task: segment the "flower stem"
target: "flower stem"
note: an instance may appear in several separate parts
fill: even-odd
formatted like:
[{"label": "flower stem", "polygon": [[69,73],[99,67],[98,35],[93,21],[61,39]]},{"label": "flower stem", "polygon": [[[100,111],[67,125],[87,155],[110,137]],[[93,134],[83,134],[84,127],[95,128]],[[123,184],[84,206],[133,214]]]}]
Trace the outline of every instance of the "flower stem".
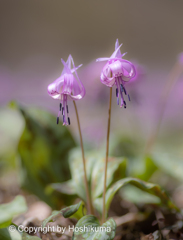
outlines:
[{"label": "flower stem", "polygon": [[102,221],[104,224],[106,217],[106,209],[105,205],[106,193],[106,188],[107,172],[108,157],[109,153],[109,142],[110,128],[111,114],[111,110],[112,94],[112,87],[110,87],[110,97],[109,102],[108,119],[107,135],[106,150],[105,166],[104,175],[104,184],[103,201],[103,208]]},{"label": "flower stem", "polygon": [[73,101],[74,106],[76,114],[77,121],[79,133],[80,138],[80,142],[82,153],[83,166],[84,170],[84,179],[86,192],[87,200],[87,206],[89,214],[93,214],[93,211],[91,199],[90,195],[89,190],[87,179],[86,168],[86,163],[85,161],[84,150],[82,136],[80,124],[78,112],[77,107],[75,101]]},{"label": "flower stem", "polygon": [[182,73],[183,72],[183,68],[181,64],[177,61],[173,67],[169,75],[168,80],[163,90],[159,99],[157,114],[157,117],[155,126],[147,142],[147,144],[145,150],[145,154],[149,154],[151,151],[153,144],[154,146],[155,141],[158,136],[159,131],[162,121],[164,113],[166,106],[167,101],[171,91],[175,84],[178,79]]}]

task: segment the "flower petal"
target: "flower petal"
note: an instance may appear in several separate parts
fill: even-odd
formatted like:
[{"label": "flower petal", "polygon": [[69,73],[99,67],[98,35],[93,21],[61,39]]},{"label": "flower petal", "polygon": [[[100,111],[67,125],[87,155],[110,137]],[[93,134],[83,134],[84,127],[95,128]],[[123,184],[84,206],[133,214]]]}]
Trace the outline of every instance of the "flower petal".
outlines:
[{"label": "flower petal", "polygon": [[120,47],[119,45],[117,49],[115,49],[115,50],[111,56],[110,58],[118,58],[119,57],[120,59],[121,55],[120,49],[122,45],[121,43]]},{"label": "flower petal", "polygon": [[106,61],[110,60],[110,58],[99,58],[95,60],[97,61],[95,62]]}]

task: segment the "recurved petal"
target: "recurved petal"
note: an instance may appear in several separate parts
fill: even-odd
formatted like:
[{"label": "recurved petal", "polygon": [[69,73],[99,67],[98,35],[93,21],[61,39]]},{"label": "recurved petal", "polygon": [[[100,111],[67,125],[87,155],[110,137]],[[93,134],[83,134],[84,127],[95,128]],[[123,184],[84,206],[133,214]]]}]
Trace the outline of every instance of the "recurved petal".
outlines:
[{"label": "recurved petal", "polygon": [[119,42],[117,38],[115,45],[115,50],[118,49],[118,50],[115,57],[119,58],[123,57],[122,56],[119,46]]},{"label": "recurved petal", "polygon": [[95,62],[106,61],[110,60],[110,58],[99,58],[95,60],[97,61]]},{"label": "recurved petal", "polygon": [[56,99],[60,99],[61,98],[60,94],[56,91],[56,83],[54,82],[50,84],[49,84],[47,89],[48,93],[52,98]]},{"label": "recurved petal", "polygon": [[120,49],[122,45],[122,44],[116,49],[115,50],[111,56],[110,58],[113,59],[111,58],[116,58],[121,57],[121,53]]},{"label": "recurved petal", "polygon": [[80,64],[80,65],[72,69],[71,68],[71,73],[73,73],[79,69],[83,64]]},{"label": "recurved petal", "polygon": [[116,61],[115,61],[110,64],[109,63],[109,67],[113,75],[114,76],[123,74],[123,68],[122,63],[118,60]]},{"label": "recurved petal", "polygon": [[53,83],[49,84],[47,88],[48,94],[52,96],[52,93],[53,95],[56,91],[56,85],[53,81]]},{"label": "recurved petal", "polygon": [[112,71],[111,73],[110,65],[108,62],[104,67],[101,74],[100,78],[101,82],[107,86],[111,87],[113,86],[115,82],[115,79],[112,73],[112,77],[111,75]]},{"label": "recurved petal", "polygon": [[80,80],[79,78],[78,82],[75,77],[73,81],[73,85],[72,94],[70,96],[73,100],[77,100],[82,99],[85,95],[86,92],[84,87],[81,81]]}]

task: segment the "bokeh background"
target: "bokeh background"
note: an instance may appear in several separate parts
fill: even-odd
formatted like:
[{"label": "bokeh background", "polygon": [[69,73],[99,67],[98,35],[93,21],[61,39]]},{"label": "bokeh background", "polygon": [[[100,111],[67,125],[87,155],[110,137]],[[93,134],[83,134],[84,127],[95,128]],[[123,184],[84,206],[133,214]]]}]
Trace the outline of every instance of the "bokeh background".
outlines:
[{"label": "bokeh background", "polygon": [[[117,106],[115,96],[115,88],[113,93],[110,150],[112,154],[118,156],[125,155],[131,158],[142,155],[148,138],[152,134],[156,120],[159,99],[168,79],[169,73],[179,59],[179,55],[183,50],[183,33],[182,28],[183,16],[182,12],[183,6],[183,0],[155,0],[151,1],[145,0],[90,0],[53,0],[15,0],[0,0],[0,102],[1,106],[0,113],[0,148],[2,176],[6,173],[7,167],[2,167],[8,163],[12,166],[17,165],[17,156],[16,151],[25,123],[20,114],[14,110],[7,109],[7,104],[12,100],[16,101],[26,109],[33,107],[48,111],[56,115],[59,109],[59,103],[48,96],[47,91],[47,85],[60,76],[62,69],[61,58],[66,60],[69,54],[72,54],[76,65],[83,63],[83,67],[77,71],[86,89],[86,94],[85,98],[77,102],[83,134],[85,148],[91,150],[104,151],[106,134],[109,94],[109,89],[100,82],[100,73],[104,63],[95,63],[96,58],[110,56],[113,52],[116,39],[123,44],[121,51],[129,53],[124,57],[136,64],[138,75],[136,79],[130,83],[126,87],[131,96],[132,101],[127,104],[127,109],[121,109]],[[164,174],[182,181],[181,167],[182,161],[176,162],[175,152],[181,158],[183,154],[182,146],[183,134],[183,97],[182,93],[183,85],[183,78],[179,77],[168,98],[166,109],[158,138],[155,145],[161,152],[173,155],[168,162],[169,164],[159,161]],[[68,127],[77,143],[79,139],[74,109],[71,101],[69,105],[72,125]],[[14,180],[10,178],[8,187]],[[56,117],[52,119],[56,126]],[[138,163],[135,168],[140,168]],[[60,124],[57,128],[63,128]],[[161,178],[155,178],[160,182]]]}]

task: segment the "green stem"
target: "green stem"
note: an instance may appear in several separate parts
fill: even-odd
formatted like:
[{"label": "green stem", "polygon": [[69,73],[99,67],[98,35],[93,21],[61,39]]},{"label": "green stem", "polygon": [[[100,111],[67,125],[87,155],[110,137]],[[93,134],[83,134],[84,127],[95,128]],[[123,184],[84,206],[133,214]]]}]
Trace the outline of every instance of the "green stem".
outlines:
[{"label": "green stem", "polygon": [[80,124],[78,112],[77,107],[75,101],[73,101],[74,106],[76,114],[77,121],[79,133],[80,138],[80,142],[82,153],[83,166],[84,170],[84,180],[86,192],[87,200],[87,206],[89,214],[93,214],[93,211],[91,199],[90,195],[89,190],[87,179],[86,168],[86,163],[84,154],[84,150],[82,136]]},{"label": "green stem", "polygon": [[109,151],[109,142],[110,128],[111,114],[111,110],[112,94],[112,86],[110,89],[109,109],[108,114],[108,121],[107,134],[106,151],[105,165],[104,176],[104,183],[103,200],[103,208],[102,221],[104,224],[106,217],[106,209],[105,207],[106,203],[105,205],[106,193],[106,188],[107,172],[108,159]]}]

